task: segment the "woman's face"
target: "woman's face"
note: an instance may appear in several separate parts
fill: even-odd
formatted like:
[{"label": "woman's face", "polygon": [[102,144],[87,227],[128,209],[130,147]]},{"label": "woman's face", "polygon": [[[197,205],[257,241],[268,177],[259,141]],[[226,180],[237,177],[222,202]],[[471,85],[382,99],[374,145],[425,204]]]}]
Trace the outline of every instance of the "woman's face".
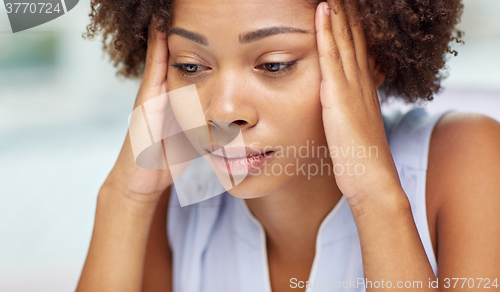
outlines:
[{"label": "woman's face", "polygon": [[214,125],[234,122],[239,126],[246,146],[254,149],[270,151],[264,160],[265,164],[257,168],[250,168],[249,174],[244,181],[230,191],[232,195],[243,198],[258,197],[292,188],[307,181],[316,181],[320,175],[307,174],[309,164],[331,164],[331,159],[319,158],[317,154],[306,154],[305,147],[327,146],[323,126],[319,94],[321,77],[314,26],[315,7],[305,0],[176,0],[173,5],[172,32],[168,35],[169,65],[167,80],[169,91],[195,83],[206,121]]}]

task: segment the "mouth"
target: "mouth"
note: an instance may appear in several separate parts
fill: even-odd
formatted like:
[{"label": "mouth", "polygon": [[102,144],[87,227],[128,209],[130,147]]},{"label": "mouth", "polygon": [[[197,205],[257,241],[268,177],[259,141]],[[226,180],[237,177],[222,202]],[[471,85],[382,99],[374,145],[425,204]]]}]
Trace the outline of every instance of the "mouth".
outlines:
[{"label": "mouth", "polygon": [[254,169],[261,167],[265,163],[272,157],[274,151],[267,151],[259,150],[247,147],[233,147],[231,148],[215,147],[216,151],[210,151],[209,148],[205,148],[216,167],[223,173],[234,175],[245,175]]}]

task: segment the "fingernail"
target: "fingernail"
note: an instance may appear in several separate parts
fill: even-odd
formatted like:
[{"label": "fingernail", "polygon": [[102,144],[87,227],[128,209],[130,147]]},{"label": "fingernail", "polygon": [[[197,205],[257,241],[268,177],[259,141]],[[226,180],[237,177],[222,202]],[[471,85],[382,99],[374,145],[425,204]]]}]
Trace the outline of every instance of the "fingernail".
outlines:
[{"label": "fingernail", "polygon": [[328,4],[327,1],[325,5],[323,5],[324,9],[324,13],[327,15],[330,15],[330,9]]}]

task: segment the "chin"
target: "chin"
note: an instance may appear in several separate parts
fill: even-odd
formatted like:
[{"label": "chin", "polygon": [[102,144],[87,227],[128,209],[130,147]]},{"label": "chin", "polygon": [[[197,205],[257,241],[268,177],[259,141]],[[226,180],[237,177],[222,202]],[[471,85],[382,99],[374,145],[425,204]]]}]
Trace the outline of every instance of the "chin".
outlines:
[{"label": "chin", "polygon": [[284,177],[276,176],[266,176],[263,174],[255,175],[249,174],[245,179],[235,186],[228,191],[228,193],[235,197],[242,199],[251,199],[263,197],[267,196],[271,194],[275,193],[281,189],[285,183],[282,181]]}]

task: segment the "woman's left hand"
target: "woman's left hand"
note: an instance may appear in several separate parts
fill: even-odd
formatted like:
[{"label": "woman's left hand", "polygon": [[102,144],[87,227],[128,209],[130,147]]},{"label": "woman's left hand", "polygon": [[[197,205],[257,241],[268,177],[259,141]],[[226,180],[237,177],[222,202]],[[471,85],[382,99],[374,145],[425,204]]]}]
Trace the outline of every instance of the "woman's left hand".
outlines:
[{"label": "woman's left hand", "polygon": [[373,60],[369,60],[364,32],[361,22],[354,24],[352,20],[357,15],[356,11],[349,11],[349,18],[342,0],[329,0],[327,5],[324,1],[318,5],[315,18],[319,58],[322,77],[320,95],[322,107],[323,120],[327,141],[334,167],[335,179],[340,190],[348,200],[351,207],[367,197],[380,196],[402,190],[398,175],[386,137],[379,101],[375,85],[383,80],[384,74],[376,71]]}]

